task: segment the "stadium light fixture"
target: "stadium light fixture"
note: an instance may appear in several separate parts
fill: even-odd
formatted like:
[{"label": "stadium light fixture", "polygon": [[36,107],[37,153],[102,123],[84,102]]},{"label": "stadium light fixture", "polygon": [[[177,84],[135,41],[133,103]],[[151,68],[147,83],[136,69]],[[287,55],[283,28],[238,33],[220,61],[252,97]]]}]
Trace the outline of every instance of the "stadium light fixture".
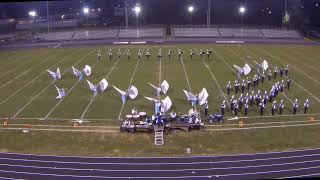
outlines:
[{"label": "stadium light fixture", "polygon": [[188,12],[191,13],[194,11],[194,5],[193,7],[192,5],[188,7]]},{"label": "stadium light fixture", "polygon": [[239,12],[240,14],[244,14],[246,12],[246,8],[244,6],[240,6],[239,8]]},{"label": "stadium light fixture", "polygon": [[37,15],[36,11],[33,10],[28,12],[29,16],[33,17],[37,16]]},{"label": "stadium light fixture", "polygon": [[86,14],[88,14],[90,10],[89,9],[88,7],[84,7],[83,9],[83,13]]},{"label": "stadium light fixture", "polygon": [[133,10],[135,13],[137,17],[141,11],[141,7],[138,3],[133,9]]}]

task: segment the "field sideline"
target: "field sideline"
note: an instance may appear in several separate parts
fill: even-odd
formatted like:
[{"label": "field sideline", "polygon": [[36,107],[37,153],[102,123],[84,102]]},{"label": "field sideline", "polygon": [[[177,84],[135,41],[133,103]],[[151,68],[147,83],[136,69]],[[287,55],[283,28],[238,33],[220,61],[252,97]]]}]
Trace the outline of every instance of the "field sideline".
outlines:
[{"label": "field sideline", "polygon": [[[249,108],[249,116],[243,120],[249,127],[255,127],[255,132],[265,132],[281,133],[283,128],[300,129],[296,132],[311,129],[315,132],[306,133],[312,137],[319,129],[317,122],[311,127],[301,126],[308,123],[308,116],[314,116],[316,120],[320,120],[320,79],[319,46],[265,45],[187,45],[147,46],[143,45],[135,46],[106,46],[53,49],[37,49],[0,52],[0,117],[15,117],[10,123],[15,124],[34,124],[34,130],[42,128],[35,125],[42,125],[48,129],[69,129],[61,126],[70,126],[70,121],[54,121],[58,120],[70,120],[80,118],[92,121],[87,125],[87,129],[92,131],[99,130],[104,126],[117,126],[119,117],[123,118],[134,107],[149,114],[153,113],[153,105],[142,96],[154,97],[154,89],[147,84],[149,82],[156,85],[166,79],[170,85],[168,93],[173,102],[172,111],[186,113],[191,107],[181,89],[189,90],[197,94],[204,86],[210,95],[208,99],[210,113],[219,112],[222,100],[230,101],[231,96],[226,95],[226,84],[229,80],[233,82],[237,76],[232,64],[243,66],[245,62],[255,67],[253,60],[261,62],[260,58],[268,60],[270,65],[279,67],[289,64],[289,74],[293,82],[289,92],[287,89],[277,97],[277,103],[283,98],[285,105],[284,116],[271,116],[271,103],[267,104],[264,117],[260,118],[259,112],[256,106]],[[71,65],[81,70],[86,64],[92,66],[92,75],[87,79],[95,84],[105,77],[109,83],[108,90],[94,98],[85,80],[79,81],[74,77],[71,71]],[[134,100],[128,100],[122,108],[120,95],[110,86],[114,85],[124,91],[131,84],[139,89],[139,97]],[[208,126],[209,134],[225,129],[229,131],[219,133],[227,133],[237,127],[237,121],[228,121],[221,125]],[[202,61],[197,53],[191,61],[189,53],[191,49],[196,52],[211,48],[215,51],[209,59],[205,56]],[[54,83],[45,70],[49,69],[55,70],[58,66],[63,74],[62,79]],[[54,84],[61,88],[66,88],[67,96],[61,101],[54,99],[57,95]],[[148,47],[153,55],[148,61],[144,55],[140,62],[137,58],[138,48],[145,52]],[[259,83],[255,90],[270,90],[271,86],[275,81]],[[299,108],[298,115],[292,117],[292,103],[296,97],[299,101]],[[309,115],[302,115],[303,103],[308,98],[310,102]],[[209,151],[211,144],[204,141],[199,142],[206,150],[197,153],[215,153],[217,150]],[[290,140],[292,147],[307,147],[319,146],[319,143],[313,145],[300,143],[294,144],[294,140]],[[131,53],[131,60],[125,54],[119,59],[115,56],[119,48],[123,54],[128,48]],[[163,153],[171,153],[174,139],[171,135],[167,146],[169,150]],[[265,150],[278,149],[284,146],[276,143],[275,147],[268,146]],[[177,57],[177,49],[181,49],[184,53],[181,60]],[[160,61],[156,56],[160,47],[162,51],[163,57]],[[104,56],[98,62],[96,55],[99,49]],[[107,51],[110,47],[113,51],[113,57],[110,61]],[[293,131],[287,130],[288,136],[301,136]],[[168,48],[173,51],[172,61],[168,59]],[[240,148],[239,152],[245,152],[252,151],[252,149]],[[226,117],[234,116],[227,107]],[[5,137],[13,134],[0,128],[1,133],[9,133]],[[150,140],[149,135],[142,135],[145,141]],[[233,137],[238,133],[250,133],[243,130],[245,132],[231,132]],[[204,115],[203,107],[198,106],[202,116]],[[188,142],[183,142],[179,148],[187,146]],[[260,140],[273,135],[259,136]],[[4,149],[8,148],[4,142],[0,147]],[[62,132],[61,137],[65,133],[82,133],[80,132]],[[250,78],[257,71],[253,69]],[[38,121],[43,118],[47,118],[47,121]],[[104,151],[94,152],[96,154],[104,153]],[[110,131],[119,129],[110,127]],[[33,132],[40,135],[45,132]],[[123,137],[128,135],[110,135]],[[285,127],[276,128],[279,124]],[[158,152],[152,151],[152,153],[158,155]],[[243,112],[240,112],[239,116],[243,116]],[[267,126],[271,130],[264,130]],[[197,138],[190,138],[191,142]],[[248,60],[247,55],[253,58]],[[54,132],[46,132],[50,135]],[[88,126],[99,126],[97,128]],[[162,95],[162,99],[166,97]]]}]

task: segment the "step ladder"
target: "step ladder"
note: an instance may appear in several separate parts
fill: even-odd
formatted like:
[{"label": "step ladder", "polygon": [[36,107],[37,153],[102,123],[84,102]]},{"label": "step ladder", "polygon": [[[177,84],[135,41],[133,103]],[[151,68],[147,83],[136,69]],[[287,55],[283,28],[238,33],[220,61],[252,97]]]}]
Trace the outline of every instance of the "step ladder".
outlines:
[{"label": "step ladder", "polygon": [[154,144],[157,145],[162,145],[164,144],[164,140],[163,136],[164,126],[159,126],[155,125],[154,128],[154,134],[155,132],[154,140]]}]

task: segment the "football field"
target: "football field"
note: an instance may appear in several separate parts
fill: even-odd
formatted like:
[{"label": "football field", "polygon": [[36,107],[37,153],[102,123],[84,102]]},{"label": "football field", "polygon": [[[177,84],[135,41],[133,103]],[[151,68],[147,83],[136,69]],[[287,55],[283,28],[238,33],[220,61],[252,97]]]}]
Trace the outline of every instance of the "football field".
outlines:
[{"label": "football field", "polygon": [[[259,109],[256,105],[249,107],[248,117],[243,117],[243,108],[238,115],[245,124],[244,130],[248,128],[256,129],[291,128],[306,128],[306,126],[316,126],[318,131],[320,112],[320,55],[319,46],[268,45],[203,45],[194,44],[190,45],[171,45],[103,46],[48,49],[14,50],[0,52],[0,115],[2,119],[11,117],[10,123],[15,127],[20,127],[19,124],[32,124],[34,129],[69,131],[72,119],[81,119],[90,121],[85,128],[93,132],[104,126],[106,131],[114,132],[118,131],[119,119],[124,118],[134,107],[152,116],[154,109],[153,103],[145,99],[144,96],[155,98],[155,91],[148,83],[159,85],[163,80],[167,80],[170,85],[167,95],[171,98],[173,104],[168,114],[172,111],[183,113],[187,113],[191,107],[182,90],[187,90],[197,95],[204,87],[208,92],[209,113],[215,113],[220,112],[220,104],[224,99],[227,105],[224,124],[206,125],[207,131],[239,130],[238,121],[226,120],[233,117],[229,107],[229,102],[234,89],[229,96],[225,88],[228,81],[234,82],[237,77],[236,69],[232,65],[242,66],[247,62],[252,68],[249,78],[257,73],[254,61],[261,62],[265,59],[269,62],[269,68],[289,65],[289,75],[292,80],[290,90],[286,89],[277,96],[277,105],[282,98],[286,107],[282,115],[276,112],[275,117],[271,115],[271,103],[267,103],[264,113],[261,117]],[[128,99],[123,105],[119,94],[112,86],[125,90],[132,85],[138,88],[139,94],[135,100]],[[88,86],[87,79],[94,84],[99,83],[104,78],[110,83],[106,91],[94,97]],[[92,74],[81,81],[74,77],[71,66],[82,70],[86,64],[92,67]],[[286,79],[278,76],[276,80],[266,81],[253,89],[256,93],[259,89],[263,95],[265,90],[269,92],[274,83]],[[46,71],[48,69],[54,71],[59,67],[62,74],[62,79],[54,82]],[[66,89],[67,96],[60,100],[56,99],[57,93],[55,86]],[[213,54],[208,58],[205,54],[202,60],[199,55],[199,50],[213,49]],[[303,114],[303,102],[309,98],[310,105],[307,115]],[[292,103],[298,98],[299,108],[295,116],[292,112]],[[208,124],[204,116],[204,106],[197,106],[204,122]],[[143,55],[149,48],[152,56],[148,59]],[[100,49],[102,55],[101,60],[97,61],[97,53]],[[173,56],[169,60],[168,55],[168,49],[173,50]],[[113,55],[110,61],[108,53],[108,49],[112,49]],[[137,55],[139,48],[143,53],[140,61]],[[178,48],[183,51],[182,59],[178,57]],[[157,56],[160,47],[163,56],[160,60]],[[308,122],[309,117],[315,117],[314,123]],[[190,59],[190,50],[197,53]],[[116,57],[119,49],[122,53],[121,58]],[[126,54],[129,49],[131,54],[130,60]],[[166,95],[161,95],[161,99],[165,99]],[[248,92],[245,89],[244,96]]]}]

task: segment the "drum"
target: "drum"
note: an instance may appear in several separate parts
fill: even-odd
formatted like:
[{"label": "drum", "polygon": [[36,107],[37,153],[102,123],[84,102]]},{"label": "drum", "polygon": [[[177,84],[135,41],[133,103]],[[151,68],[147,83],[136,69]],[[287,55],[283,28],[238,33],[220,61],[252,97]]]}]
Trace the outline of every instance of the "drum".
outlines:
[{"label": "drum", "polygon": [[138,121],[140,118],[140,116],[138,115],[133,115],[133,119],[134,121]]},{"label": "drum", "polygon": [[139,112],[139,115],[141,119],[145,119],[147,114],[146,112]]},{"label": "drum", "polygon": [[132,115],[126,115],[126,119],[128,120],[132,120]]}]

